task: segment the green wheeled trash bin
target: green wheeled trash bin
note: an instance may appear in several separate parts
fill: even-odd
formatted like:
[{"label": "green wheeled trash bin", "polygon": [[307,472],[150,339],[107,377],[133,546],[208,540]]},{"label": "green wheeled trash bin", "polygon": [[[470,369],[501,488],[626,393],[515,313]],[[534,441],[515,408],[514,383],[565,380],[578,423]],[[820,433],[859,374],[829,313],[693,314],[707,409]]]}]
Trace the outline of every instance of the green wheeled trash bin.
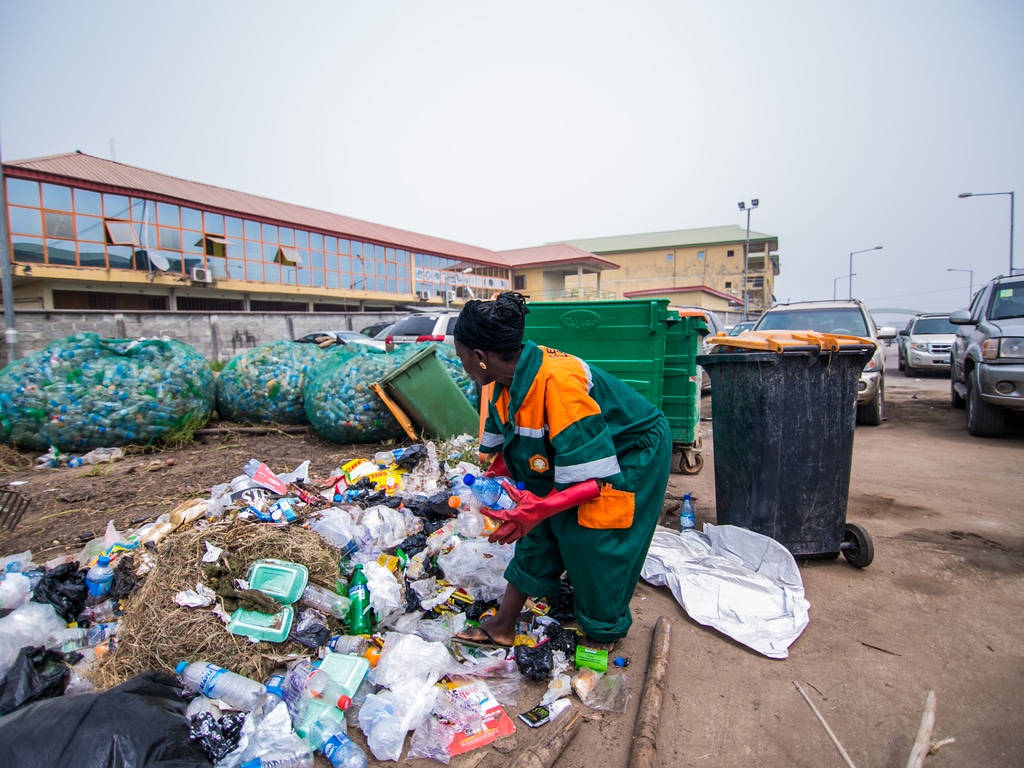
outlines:
[{"label": "green wheeled trash bin", "polygon": [[846,523],[846,516],[856,416],[856,399],[860,374],[876,348],[870,340],[806,332],[779,333],[750,332],[723,339],[712,352],[696,359],[708,371],[712,385],[712,418],[717,524],[741,526],[775,539],[797,557],[835,557],[841,552],[853,566],[864,568],[873,560],[873,542],[861,526]]}]

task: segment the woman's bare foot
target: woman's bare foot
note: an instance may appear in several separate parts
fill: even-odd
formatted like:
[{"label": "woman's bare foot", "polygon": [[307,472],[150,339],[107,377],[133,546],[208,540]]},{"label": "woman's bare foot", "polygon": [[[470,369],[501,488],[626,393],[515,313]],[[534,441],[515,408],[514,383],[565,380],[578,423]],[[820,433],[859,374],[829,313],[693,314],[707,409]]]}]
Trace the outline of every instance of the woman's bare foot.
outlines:
[{"label": "woman's bare foot", "polygon": [[470,644],[512,648],[515,639],[514,631],[505,630],[495,626],[491,623],[482,623],[477,626],[468,628],[457,634],[453,637],[453,641],[460,641]]}]

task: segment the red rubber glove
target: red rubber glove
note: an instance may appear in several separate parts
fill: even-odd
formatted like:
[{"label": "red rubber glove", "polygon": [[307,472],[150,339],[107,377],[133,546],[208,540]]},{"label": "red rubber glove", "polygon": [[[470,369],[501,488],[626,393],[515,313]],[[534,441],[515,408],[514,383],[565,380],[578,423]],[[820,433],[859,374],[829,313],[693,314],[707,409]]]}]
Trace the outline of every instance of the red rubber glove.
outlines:
[{"label": "red rubber glove", "polygon": [[482,475],[485,477],[505,476],[507,477],[511,476],[507,466],[504,461],[503,454],[500,450],[495,455],[487,471]]},{"label": "red rubber glove", "polygon": [[531,492],[517,489],[504,480],[503,486],[517,506],[510,510],[486,510],[489,517],[504,521],[488,538],[491,543],[507,544],[516,541],[524,536],[543,520],[587,501],[598,498],[601,494],[600,487],[595,479],[590,479],[559,491],[553,491],[544,497],[539,497]]}]

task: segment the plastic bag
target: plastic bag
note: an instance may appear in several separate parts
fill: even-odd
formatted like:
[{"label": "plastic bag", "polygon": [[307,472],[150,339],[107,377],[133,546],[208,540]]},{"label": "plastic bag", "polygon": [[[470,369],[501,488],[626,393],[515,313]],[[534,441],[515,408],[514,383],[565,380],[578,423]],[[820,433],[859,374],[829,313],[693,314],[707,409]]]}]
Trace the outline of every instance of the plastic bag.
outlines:
[{"label": "plastic bag", "polygon": [[410,681],[432,685],[456,665],[448,649],[441,643],[427,641],[413,635],[389,632],[384,635],[384,647],[376,668],[374,681],[379,685],[392,688],[403,682]]},{"label": "plastic bag", "polygon": [[298,619],[293,626],[289,639],[295,640],[307,648],[314,650],[326,645],[332,634],[326,623],[326,618],[316,610],[306,609],[300,612]]},{"label": "plastic bag", "polygon": [[373,538],[375,546],[380,550],[386,550],[398,546],[407,536],[404,515],[396,509],[383,505],[377,505],[365,510],[360,519],[360,524]]},{"label": "plastic bag", "polygon": [[508,583],[504,580],[504,572],[514,553],[513,548],[488,542],[484,539],[476,539],[461,542],[447,553],[439,556],[437,562],[447,581],[459,585],[472,595],[474,599],[484,601],[494,601],[503,596]]},{"label": "plastic bag", "polygon": [[449,748],[454,736],[454,729],[434,716],[429,716],[416,728],[410,741],[410,747],[405,759],[432,759],[447,765],[450,760]]},{"label": "plastic bag", "polygon": [[585,668],[573,680],[573,688],[583,703],[593,709],[623,713],[627,710],[629,698],[629,692],[626,674],[612,675],[604,674]]},{"label": "plastic bag", "polygon": [[28,601],[32,593],[32,588],[30,579],[22,573],[13,572],[5,574],[0,574],[0,610],[13,610]]},{"label": "plastic bag", "polygon": [[[221,768],[233,768],[255,758],[259,758],[267,763],[275,759],[281,760],[280,765],[298,764],[299,759],[310,756],[311,749],[292,729],[292,720],[286,705],[281,701],[264,716],[257,711],[251,712],[246,716],[239,737],[238,747],[217,764]],[[287,762],[291,758],[295,763]]]},{"label": "plastic bag", "polygon": [[553,668],[552,650],[548,643],[537,646],[519,645],[515,651],[517,665],[522,675],[533,681],[542,681],[549,677]]},{"label": "plastic bag", "polygon": [[200,748],[189,741],[189,726],[184,714],[186,706],[179,684],[169,675],[148,671],[103,692],[58,697],[32,703],[0,719],[0,764],[25,768],[154,768],[209,768],[210,764]]},{"label": "plastic bag", "polygon": [[13,665],[0,682],[0,715],[6,715],[31,702],[63,695],[70,673],[63,653],[41,647],[22,647]]},{"label": "plastic bag", "polygon": [[77,562],[65,563],[47,571],[33,590],[33,599],[40,603],[49,603],[66,622],[73,622],[83,608],[89,593],[85,581],[86,571],[79,568]]},{"label": "plastic bag", "polygon": [[239,423],[256,423],[307,424],[303,393],[308,373],[324,360],[325,352],[314,344],[299,344],[286,339],[267,343],[245,351],[231,359],[217,376],[216,395],[216,408],[222,419]]},{"label": "plastic bag", "polygon": [[51,445],[64,452],[137,443],[148,444],[165,437],[189,422],[206,422],[215,403],[215,380],[207,362],[194,348],[176,340],[109,340],[90,333],[82,333],[55,341],[28,357],[11,362],[0,373],[0,440],[29,450],[43,450]]},{"label": "plastic bag", "polygon": [[55,632],[66,628],[67,622],[60,617],[52,604],[33,601],[29,601],[0,620],[0,675],[6,675],[12,666],[21,648],[27,646],[39,646],[44,645],[48,636]]},{"label": "plastic bag", "polygon": [[243,712],[228,713],[218,719],[212,713],[204,711],[190,716],[190,740],[198,745],[212,762],[217,762],[237,748],[241,732],[247,713]]}]

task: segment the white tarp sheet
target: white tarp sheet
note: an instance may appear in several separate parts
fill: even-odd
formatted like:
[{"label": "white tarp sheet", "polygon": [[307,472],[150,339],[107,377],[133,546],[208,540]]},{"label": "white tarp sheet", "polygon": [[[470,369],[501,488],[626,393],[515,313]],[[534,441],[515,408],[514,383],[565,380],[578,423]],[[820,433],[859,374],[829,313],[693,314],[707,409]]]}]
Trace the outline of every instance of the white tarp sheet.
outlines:
[{"label": "white tarp sheet", "polygon": [[784,546],[768,537],[736,526],[718,526],[705,523],[703,533],[694,530],[683,533],[658,526],[641,574],[644,580],[655,586],[667,586],[691,618],[701,624],[712,627],[741,643],[771,658],[787,658],[789,648],[807,625],[809,602],[805,599],[801,576],[793,556]]}]

